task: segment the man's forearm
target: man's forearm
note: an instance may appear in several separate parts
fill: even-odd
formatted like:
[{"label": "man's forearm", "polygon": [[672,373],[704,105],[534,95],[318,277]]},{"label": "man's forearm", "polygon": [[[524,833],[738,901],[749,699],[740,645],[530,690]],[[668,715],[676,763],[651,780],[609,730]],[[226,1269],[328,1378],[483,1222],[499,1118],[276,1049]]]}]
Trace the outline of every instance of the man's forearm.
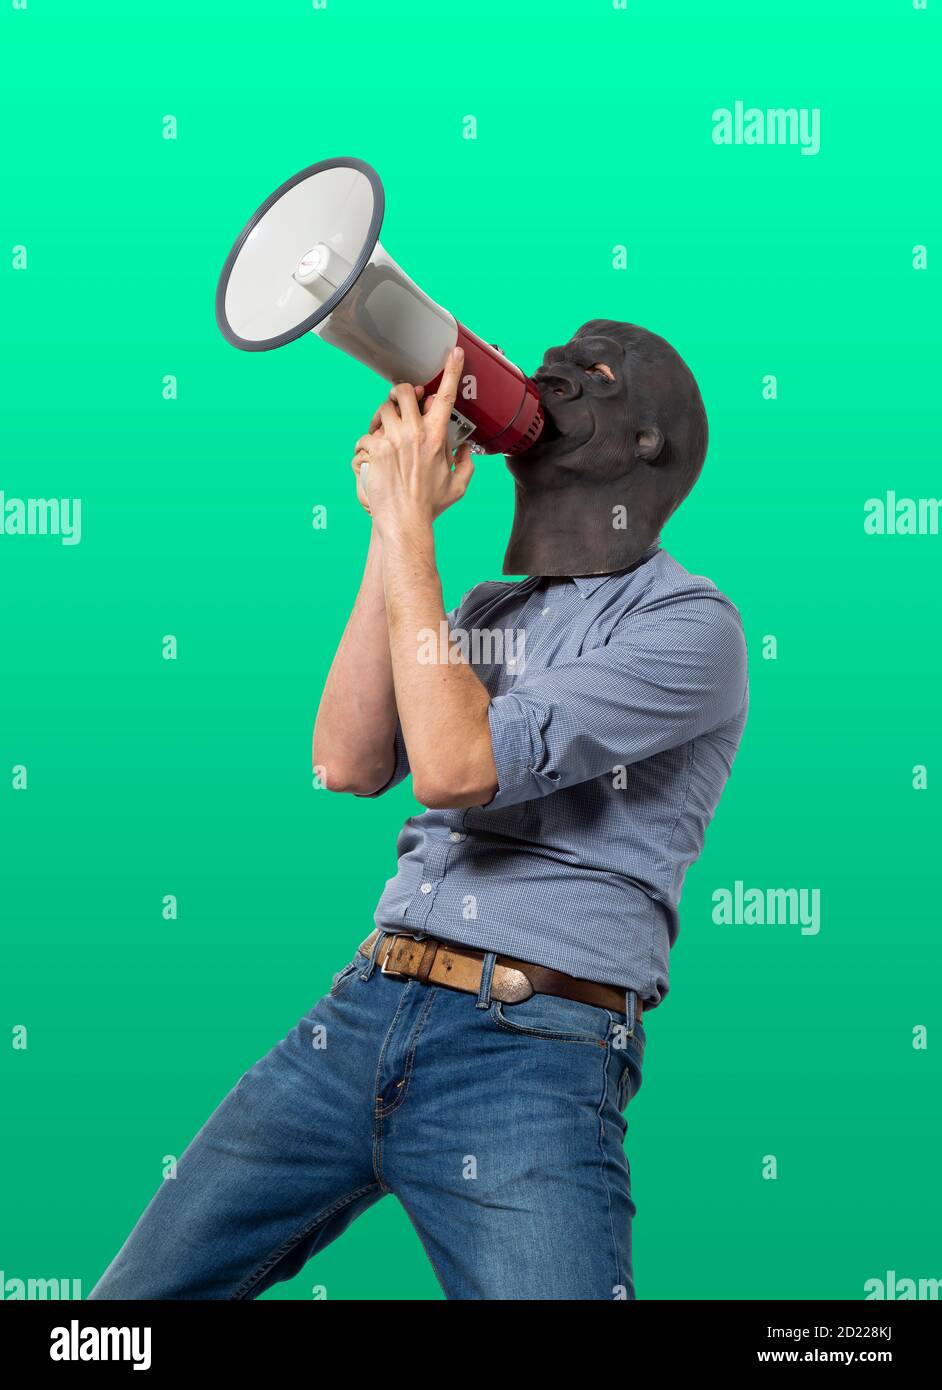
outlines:
[{"label": "man's forearm", "polygon": [[467,663],[450,664],[448,650],[438,651],[436,660],[419,659],[428,654],[428,644],[423,644],[419,634],[434,632],[436,641],[446,619],[430,523],[406,519],[384,531],[382,559],[389,641],[395,696],[410,764],[416,798],[426,806],[456,808],[486,804],[497,790],[497,775],[492,753],[488,714],[490,695]]},{"label": "man's forearm", "polygon": [[374,526],[359,592],[327,677],[316,720],[313,743],[313,761],[328,789],[366,793],[375,791],[388,781],[394,766],[394,742],[397,714],[390,655],[383,581],[382,542]]}]

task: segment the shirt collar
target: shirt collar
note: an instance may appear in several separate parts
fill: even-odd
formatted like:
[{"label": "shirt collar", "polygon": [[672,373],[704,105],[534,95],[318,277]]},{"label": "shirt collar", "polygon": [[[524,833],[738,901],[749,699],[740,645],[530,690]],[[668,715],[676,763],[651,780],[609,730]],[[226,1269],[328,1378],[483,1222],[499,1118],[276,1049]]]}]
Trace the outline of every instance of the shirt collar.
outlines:
[{"label": "shirt collar", "polygon": [[613,573],[596,575],[576,576],[571,577],[572,581],[576,586],[583,598],[588,598],[603,584],[615,577],[629,573],[638,568],[657,553],[660,548],[660,542],[655,540],[645,551],[637,562],[626,570],[617,571]]},{"label": "shirt collar", "polygon": [[599,586],[607,581],[612,576],[608,574],[601,575],[577,576],[572,576],[572,581],[576,586],[584,598],[588,598]]}]

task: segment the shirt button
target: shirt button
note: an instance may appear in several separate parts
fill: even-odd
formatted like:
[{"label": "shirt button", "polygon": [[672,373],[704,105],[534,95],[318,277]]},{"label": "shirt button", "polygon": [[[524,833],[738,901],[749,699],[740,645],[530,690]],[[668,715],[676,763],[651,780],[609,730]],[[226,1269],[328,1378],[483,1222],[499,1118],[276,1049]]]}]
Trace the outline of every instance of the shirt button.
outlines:
[{"label": "shirt button", "polygon": [[452,831],[449,838],[453,842],[458,842],[462,841],[466,837],[461,833],[456,831]]},{"label": "shirt button", "polygon": [[421,885],[421,889],[420,891],[424,894],[429,894],[432,890],[432,883],[426,882]]},{"label": "shirt button", "polygon": [[544,607],[542,610],[542,614],[543,616],[547,615],[550,611],[549,607]]}]

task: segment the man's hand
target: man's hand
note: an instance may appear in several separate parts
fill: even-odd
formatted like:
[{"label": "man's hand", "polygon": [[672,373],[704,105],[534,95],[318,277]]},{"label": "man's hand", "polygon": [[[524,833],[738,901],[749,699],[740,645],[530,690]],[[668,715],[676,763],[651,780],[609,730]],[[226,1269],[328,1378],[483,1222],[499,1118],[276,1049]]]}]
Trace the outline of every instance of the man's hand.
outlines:
[{"label": "man's hand", "polygon": [[458,347],[450,352],[438,391],[419,408],[422,389],[406,384],[396,385],[373,419],[370,432],[358,438],[353,462],[359,500],[370,513],[381,535],[389,528],[409,530],[411,526],[430,526],[436,517],[464,495],[473,472],[470,445],[463,444],[453,458],[448,447],[447,430],[458,387],[464,355]]},{"label": "man's hand", "polygon": [[[350,465],[356,476],[356,491],[358,500],[368,515],[372,515],[366,492],[369,471],[367,450],[358,446]],[[380,437],[383,432],[380,407],[374,413],[369,426],[368,435],[363,438]],[[417,401],[422,402],[424,394],[424,386],[419,385],[413,388]],[[434,396],[424,401],[423,413],[427,412],[431,405]],[[387,399],[393,401],[395,388],[392,388]]]}]

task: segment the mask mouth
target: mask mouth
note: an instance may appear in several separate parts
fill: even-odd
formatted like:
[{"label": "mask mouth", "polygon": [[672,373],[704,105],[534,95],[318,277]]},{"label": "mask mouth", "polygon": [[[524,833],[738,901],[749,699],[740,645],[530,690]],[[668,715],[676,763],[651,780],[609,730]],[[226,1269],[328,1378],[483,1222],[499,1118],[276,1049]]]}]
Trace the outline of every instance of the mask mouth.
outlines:
[{"label": "mask mouth", "polygon": [[596,434],[598,423],[592,403],[581,389],[581,384],[562,372],[557,373],[551,368],[542,368],[535,373],[532,379],[537,388],[544,418],[544,427],[533,449],[534,459],[546,450],[547,462],[554,461],[561,449],[567,453],[577,452],[589,444]]},{"label": "mask mouth", "polygon": [[554,417],[552,401],[548,402],[546,394],[541,392],[541,403],[544,419],[544,424],[539,443],[548,442],[561,438],[562,434]]},{"label": "mask mouth", "polygon": [[[549,393],[540,392],[544,421],[540,436],[532,448],[510,462],[520,465],[521,476],[526,470],[528,458],[532,458],[532,462],[563,467],[581,466],[584,461],[580,456],[585,449],[591,445],[596,433],[597,423],[593,418],[587,421],[580,417],[566,416],[567,407],[579,398],[563,401]],[[563,413],[559,421],[555,416],[555,410],[561,408]]]}]

